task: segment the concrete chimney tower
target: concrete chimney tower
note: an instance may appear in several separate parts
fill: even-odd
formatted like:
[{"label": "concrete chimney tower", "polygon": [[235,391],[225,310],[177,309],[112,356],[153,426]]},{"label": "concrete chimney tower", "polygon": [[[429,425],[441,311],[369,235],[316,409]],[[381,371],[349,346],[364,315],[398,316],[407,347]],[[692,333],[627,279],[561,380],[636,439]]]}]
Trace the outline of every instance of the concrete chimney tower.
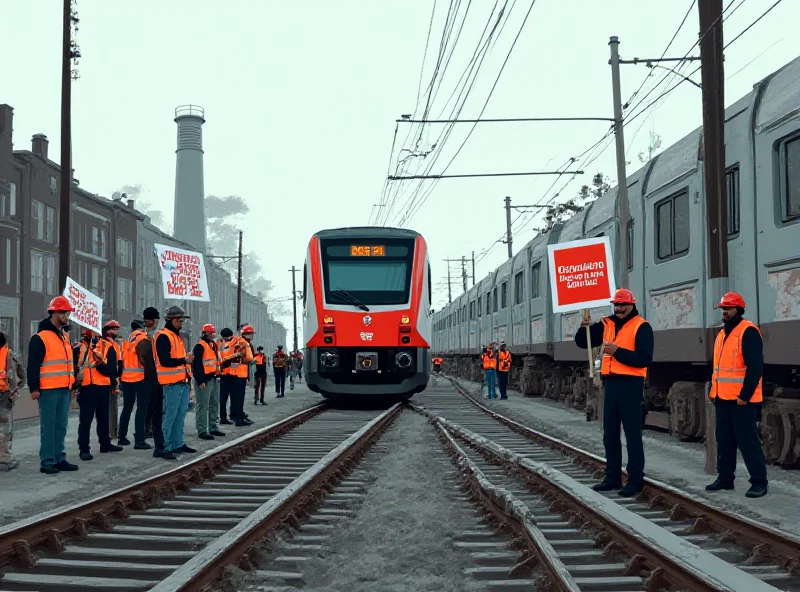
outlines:
[{"label": "concrete chimney tower", "polygon": [[206,244],[202,134],[202,126],[205,122],[203,108],[196,105],[183,105],[176,108],[174,120],[177,124],[176,172],[174,212],[174,237],[193,246],[199,251],[205,254]]}]

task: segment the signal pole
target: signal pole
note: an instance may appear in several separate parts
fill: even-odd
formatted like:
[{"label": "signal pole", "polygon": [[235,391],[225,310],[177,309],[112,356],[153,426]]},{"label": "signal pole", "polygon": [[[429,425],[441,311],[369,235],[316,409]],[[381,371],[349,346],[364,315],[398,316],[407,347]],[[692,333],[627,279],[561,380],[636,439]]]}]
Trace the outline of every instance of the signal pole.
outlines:
[{"label": "signal pole", "polygon": [[448,273],[447,277],[448,285],[448,302],[452,304],[452,295],[451,282],[451,278],[449,262],[448,263]]},{"label": "signal pole", "polygon": [[474,288],[475,282],[475,253],[473,249],[472,254],[472,285]]},{"label": "signal pole", "polygon": [[242,289],[242,268],[243,264],[242,259],[242,252],[243,232],[239,230],[238,249],[238,257],[237,290],[237,327],[241,327]]},{"label": "signal pole", "polygon": [[464,292],[466,293],[468,289],[467,281],[466,262],[465,256],[462,256],[461,260],[462,268],[462,280]]},{"label": "signal pole", "polygon": [[619,242],[620,248],[620,286],[628,288],[628,235],[629,215],[625,153],[620,76],[619,41],[617,36],[611,36],[609,42],[611,53],[610,63],[612,72],[613,101],[618,187],[618,195],[620,230]]},{"label": "signal pole", "polygon": [[297,316],[297,303],[295,274],[299,270],[293,265],[289,271],[292,273],[292,290],[293,312],[293,350],[294,352],[298,351],[298,339]]},{"label": "signal pole", "polygon": [[511,259],[513,255],[512,245],[511,224],[511,200],[510,196],[505,196],[506,222],[506,241],[508,254],[508,258]]},{"label": "signal pole", "polygon": [[61,131],[61,169],[59,221],[59,284],[62,291],[66,288],[66,279],[69,274],[70,250],[70,194],[72,177],[71,156],[71,81],[72,77],[71,62],[73,56],[71,33],[72,18],[71,0],[63,0],[62,63]]}]

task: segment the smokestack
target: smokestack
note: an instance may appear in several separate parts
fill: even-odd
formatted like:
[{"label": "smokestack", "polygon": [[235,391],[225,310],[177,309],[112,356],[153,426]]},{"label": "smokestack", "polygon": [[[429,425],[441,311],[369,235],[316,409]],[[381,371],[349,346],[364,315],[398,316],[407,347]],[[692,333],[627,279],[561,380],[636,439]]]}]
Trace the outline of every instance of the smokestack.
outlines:
[{"label": "smokestack", "polygon": [[37,155],[48,158],[48,151],[49,141],[46,135],[39,133],[32,136],[32,152]]},{"label": "smokestack", "polygon": [[201,252],[205,253],[206,243],[204,197],[202,126],[205,122],[203,108],[195,105],[183,105],[176,108],[174,120],[177,124],[176,172],[174,216],[174,237],[193,246]]}]

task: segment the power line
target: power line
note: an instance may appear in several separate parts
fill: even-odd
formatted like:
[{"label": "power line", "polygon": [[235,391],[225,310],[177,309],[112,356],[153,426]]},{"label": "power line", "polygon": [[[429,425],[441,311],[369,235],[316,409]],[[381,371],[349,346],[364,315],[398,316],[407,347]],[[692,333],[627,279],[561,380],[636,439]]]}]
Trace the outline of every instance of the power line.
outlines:
[{"label": "power line", "polygon": [[[485,173],[463,174],[456,174],[446,175],[442,174],[436,175],[415,175],[395,177],[389,177],[390,180],[430,179],[463,178],[486,177],[528,176],[543,175],[562,175],[566,173],[555,171],[543,171],[541,172],[520,172],[498,173]],[[585,171],[574,171],[573,174],[583,174]]]},{"label": "power line", "polygon": [[396,123],[421,123],[425,124],[464,123],[492,123],[515,122],[545,122],[568,121],[614,121],[613,118],[601,117],[550,117],[548,118],[506,118],[484,119],[461,119],[427,120],[397,119]]}]

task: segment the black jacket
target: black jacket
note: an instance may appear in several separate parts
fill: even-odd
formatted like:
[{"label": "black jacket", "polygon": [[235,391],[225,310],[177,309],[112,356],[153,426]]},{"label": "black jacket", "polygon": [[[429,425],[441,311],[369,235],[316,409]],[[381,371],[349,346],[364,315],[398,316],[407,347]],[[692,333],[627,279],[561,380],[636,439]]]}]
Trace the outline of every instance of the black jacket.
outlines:
[{"label": "black jacket", "polygon": [[[192,368],[193,374],[198,384],[204,384],[212,379],[216,376],[216,371],[209,374],[207,374],[203,365],[204,347],[198,342],[193,349],[194,359],[193,357]],[[208,343],[216,353],[217,350],[217,345],[213,340]]]},{"label": "black jacket", "polygon": [[[742,335],[742,355],[746,369],[744,381],[738,398],[748,402],[753,395],[760,379],[762,378],[763,370],[763,340],[758,330],[753,327],[748,327]],[[742,316],[738,315],[726,323],[723,328],[726,339],[730,333],[742,320]],[[712,363],[717,364],[716,359]]]},{"label": "black jacket", "polygon": [[[40,375],[40,369],[45,357],[45,345],[41,338],[36,334],[31,337],[29,342],[28,349],[27,370],[29,391],[34,392],[39,391]],[[62,330],[56,327],[52,322],[50,317],[39,322],[38,332],[47,330],[52,331],[60,336],[63,334]]]}]

